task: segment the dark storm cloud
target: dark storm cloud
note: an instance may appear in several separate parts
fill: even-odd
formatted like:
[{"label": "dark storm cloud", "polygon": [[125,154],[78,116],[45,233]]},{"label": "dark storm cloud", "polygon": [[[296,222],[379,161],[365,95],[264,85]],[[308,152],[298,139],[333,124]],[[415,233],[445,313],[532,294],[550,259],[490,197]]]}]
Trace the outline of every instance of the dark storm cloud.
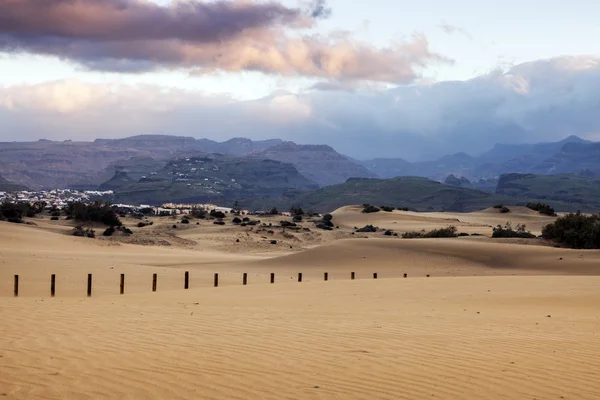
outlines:
[{"label": "dark storm cloud", "polygon": [[318,20],[328,17],[331,12],[324,0],[317,0],[308,8],[290,8],[275,2],[264,3],[225,1],[210,2],[180,1],[163,6],[144,0],[0,0],[0,52],[37,54],[57,57],[78,63],[90,69],[121,72],[144,71],[163,68],[192,70],[195,74],[218,70],[227,71],[253,70],[271,74],[311,76],[344,80],[367,80],[406,83],[419,77],[419,69],[431,62],[443,62],[448,60],[429,51],[429,44],[424,36],[416,35],[409,41],[384,48],[379,48],[353,40],[351,36],[289,35],[290,30],[300,33],[305,29],[314,27]]}]

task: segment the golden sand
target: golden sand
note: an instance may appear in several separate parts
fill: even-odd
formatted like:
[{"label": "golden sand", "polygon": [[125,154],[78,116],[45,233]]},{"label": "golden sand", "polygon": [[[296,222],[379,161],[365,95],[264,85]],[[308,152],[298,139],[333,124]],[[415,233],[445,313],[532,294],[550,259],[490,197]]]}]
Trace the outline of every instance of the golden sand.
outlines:
[{"label": "golden sand", "polygon": [[[162,239],[171,245],[142,245],[113,240],[75,238],[64,234],[70,227],[37,219],[37,227],[0,223],[0,397],[10,399],[154,398],[159,399],[483,399],[600,399],[600,253],[473,237],[435,240],[408,240],[382,237],[381,233],[359,238],[349,232],[354,225],[370,223],[397,231],[446,226],[451,218],[460,230],[489,234],[499,216],[492,211],[464,214],[380,213],[366,216],[349,207],[334,212],[334,221],[341,228],[333,232],[287,233],[245,232],[242,227],[193,225],[169,231],[172,222],[158,222],[148,231],[134,229],[136,240]],[[517,210],[509,217],[539,230],[548,218]],[[49,297],[50,273],[57,275],[56,298]],[[86,274],[93,273],[93,296],[86,298]],[[20,297],[13,298],[13,274],[20,276]],[[191,290],[183,290],[183,272],[189,271]],[[119,295],[119,276],[126,274],[125,295]],[[152,273],[158,273],[158,292],[151,292]],[[213,288],[213,273],[218,272],[220,288]],[[249,286],[241,286],[243,272],[248,273]],[[271,271],[276,274],[276,284],[268,284]],[[297,272],[303,272],[303,283],[297,283]],[[329,282],[323,282],[323,272],[329,272]],[[350,272],[355,272],[358,280],[350,280]],[[278,245],[269,243],[276,236]]]}]

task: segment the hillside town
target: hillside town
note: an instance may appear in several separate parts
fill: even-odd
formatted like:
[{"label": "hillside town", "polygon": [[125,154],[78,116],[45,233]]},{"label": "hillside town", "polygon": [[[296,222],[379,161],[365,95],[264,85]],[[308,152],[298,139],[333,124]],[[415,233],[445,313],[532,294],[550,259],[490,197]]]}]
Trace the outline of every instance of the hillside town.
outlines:
[{"label": "hillside town", "polygon": [[[68,204],[79,202],[87,204],[96,201],[104,201],[115,193],[111,190],[103,191],[82,191],[71,189],[51,189],[53,190],[0,192],[0,203],[6,202],[35,204],[43,203],[45,209],[49,210],[54,209],[62,209],[68,206]],[[184,204],[176,203],[165,203],[160,206],[156,206],[145,204],[134,205],[128,204],[114,204],[112,205],[122,211],[128,211],[132,213],[137,213],[143,210],[158,216],[165,215],[184,215],[191,214],[193,210],[202,209],[208,211],[219,211],[225,213],[230,213],[235,210],[233,207],[226,207],[208,203],[188,203]],[[257,210],[253,211],[245,209],[236,209],[236,213],[243,215],[256,215],[269,214],[272,212]],[[277,212],[278,215],[289,216],[290,212]]]}]

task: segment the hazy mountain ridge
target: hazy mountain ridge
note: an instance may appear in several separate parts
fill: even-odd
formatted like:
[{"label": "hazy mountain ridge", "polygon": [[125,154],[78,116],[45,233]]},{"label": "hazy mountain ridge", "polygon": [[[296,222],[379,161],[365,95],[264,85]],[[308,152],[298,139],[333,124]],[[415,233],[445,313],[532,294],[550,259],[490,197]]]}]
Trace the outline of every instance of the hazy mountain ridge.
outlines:
[{"label": "hazy mountain ridge", "polygon": [[[209,153],[240,154],[263,149],[282,142],[280,140],[252,141],[248,139],[236,138],[223,142],[217,142],[210,140],[164,135],[141,135],[120,139],[97,139],[93,142],[54,141],[44,140],[33,142],[0,142],[0,154],[2,158],[0,173],[12,182],[19,182],[35,189],[64,187],[93,189],[114,174],[113,163],[125,163],[134,158],[167,159],[179,153],[187,151],[201,151]],[[130,163],[130,167],[136,168]]]},{"label": "hazy mountain ridge", "polygon": [[595,172],[600,171],[600,143],[587,141],[575,136],[571,136],[558,142],[510,145],[498,144],[492,149],[479,156],[473,156],[463,153],[448,155],[434,161],[417,162],[411,163],[401,159],[379,159],[360,161],[363,165],[382,178],[389,178],[408,175],[421,176],[440,181],[444,181],[450,174],[458,178],[464,177],[472,181],[477,181],[481,179],[494,179],[505,173],[533,173],[542,174],[565,173],[578,173],[585,170]]},{"label": "hazy mountain ridge", "polygon": [[315,182],[321,187],[344,182],[349,178],[360,177],[375,177],[376,175],[363,166],[354,162],[347,157],[335,151],[332,147],[325,145],[301,145],[291,142],[283,142],[267,149],[249,154],[254,157],[262,157],[279,161],[293,164],[302,175]]}]

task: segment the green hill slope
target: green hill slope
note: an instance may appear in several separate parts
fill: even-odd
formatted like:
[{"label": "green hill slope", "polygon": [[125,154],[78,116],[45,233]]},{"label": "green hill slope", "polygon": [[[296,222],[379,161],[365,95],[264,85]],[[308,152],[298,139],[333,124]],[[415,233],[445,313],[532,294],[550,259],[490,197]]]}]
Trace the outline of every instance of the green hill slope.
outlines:
[{"label": "green hill slope", "polygon": [[[525,197],[512,197],[500,194],[495,194],[474,189],[450,186],[421,177],[399,177],[391,179],[350,179],[343,184],[330,186],[308,193],[301,194],[292,201],[301,207],[321,212],[330,211],[345,205],[365,203],[398,207],[406,207],[419,211],[441,211],[469,212],[487,208],[497,204],[512,205],[525,205],[532,200]],[[559,211],[573,211],[579,208],[583,211],[589,209],[578,204],[570,204],[559,201],[548,202]]]},{"label": "green hill slope", "polygon": [[497,194],[542,200],[545,202],[550,202],[555,201],[569,203],[575,207],[579,207],[583,210],[593,208],[595,211],[600,210],[600,177],[592,174],[588,175],[563,174],[553,175],[518,174],[505,174],[500,177],[496,191]]},{"label": "green hill slope", "polygon": [[318,188],[316,184],[302,176],[292,165],[272,160],[253,158],[240,158],[217,155],[189,155],[169,160],[165,167],[158,171],[141,178],[138,182],[127,187],[122,187],[116,193],[116,202],[159,204],[166,202],[214,202],[224,205],[230,204],[237,199],[245,206],[244,200],[268,197],[278,197],[290,190],[306,191]]}]

